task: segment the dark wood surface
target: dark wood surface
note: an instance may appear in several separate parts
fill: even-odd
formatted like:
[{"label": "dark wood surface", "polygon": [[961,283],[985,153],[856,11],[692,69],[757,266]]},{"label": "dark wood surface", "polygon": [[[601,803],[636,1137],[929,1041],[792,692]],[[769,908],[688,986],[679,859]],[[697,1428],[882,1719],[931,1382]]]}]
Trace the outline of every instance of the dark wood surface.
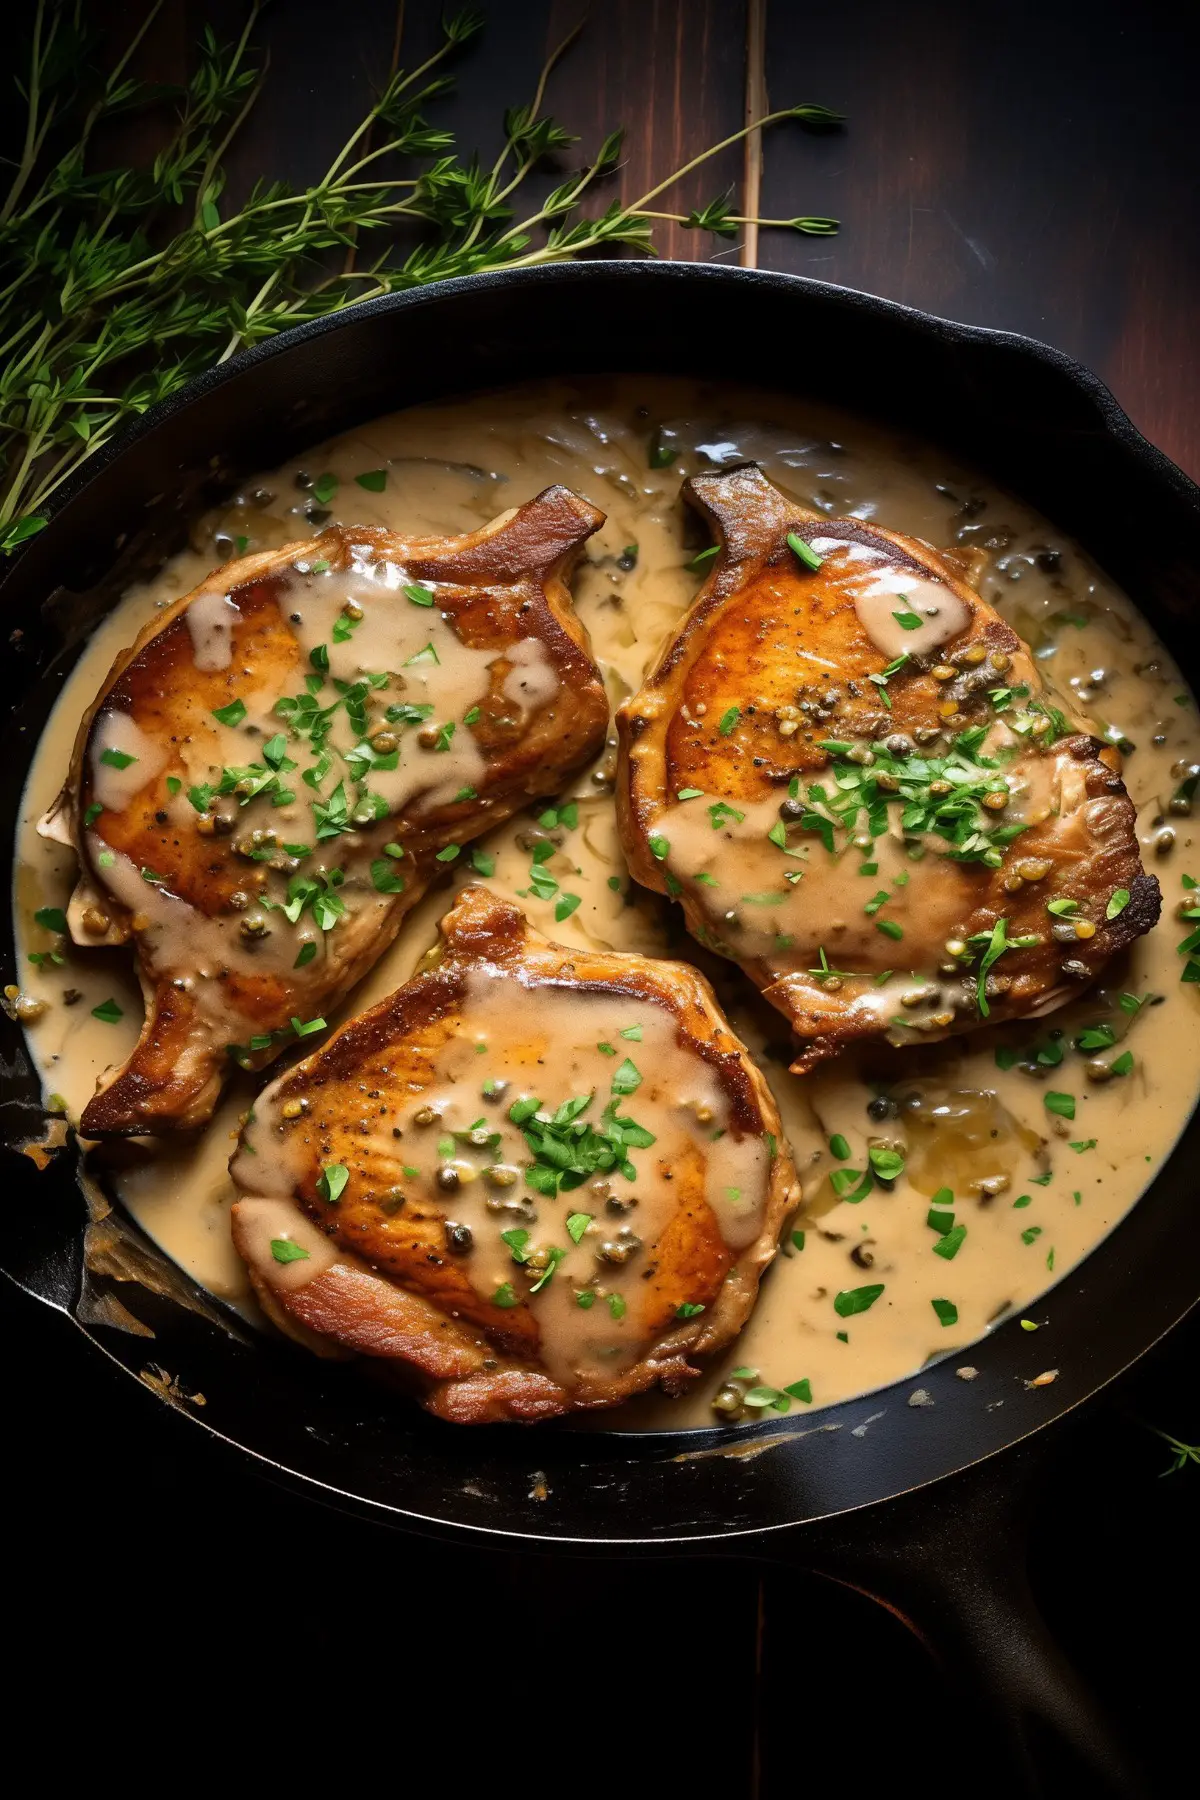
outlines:
[{"label": "dark wood surface", "polygon": [[[454,1793],[520,1779],[618,1793],[780,1794],[830,1778],[850,1797],[897,1785],[989,1787],[937,1672],[901,1622],[856,1594],[751,1562],[594,1563],[429,1546],[342,1518],[268,1486],[116,1379],[67,1331],[31,1366],[36,1307],[6,1294],[0,1319],[7,1371],[9,1549],[33,1596],[13,1612],[26,1649],[18,1689],[32,1704],[70,1659],[79,1681],[61,1701],[76,1724],[98,1689],[136,1709],[138,1727],[118,1753],[131,1772],[149,1742],[228,1756],[234,1725],[293,1769],[328,1729],[340,1736],[347,1780],[366,1754],[396,1781],[442,1779]],[[763,212],[835,214],[844,228],[835,240],[763,232],[759,263],[873,291],[949,316],[1044,337],[1097,370],[1147,435],[1200,476],[1196,64],[1184,7],[1136,0],[980,0],[842,1],[824,7],[768,0],[763,68],[772,105],[816,100],[847,113],[845,130],[817,136],[786,125],[766,138]],[[1192,1531],[1200,1468],[1158,1481],[1167,1453],[1143,1422],[1199,1437],[1191,1332],[1059,1444],[1033,1529],[1034,1584],[1052,1622],[1153,1769],[1155,1792],[1172,1791],[1192,1762],[1188,1634],[1198,1595]],[[600,0],[550,85],[550,104],[590,149],[616,124],[629,126],[626,161],[613,188],[629,198],[743,122],[750,0]],[[272,57],[269,83],[231,161],[234,189],[264,174],[311,180],[354,122],[394,52],[398,15],[393,0],[276,0],[258,30]],[[458,91],[438,110],[466,145],[496,153],[502,109],[532,92],[540,62],[583,16],[579,0],[490,0],[487,35],[457,65]],[[145,48],[143,72],[176,80],[204,23],[227,36],[243,14],[234,0],[166,0]],[[680,186],[669,206],[682,211],[741,179],[740,149]],[[410,63],[433,45],[440,5],[407,0],[400,53]],[[739,259],[739,247],[667,226],[662,254]],[[136,9],[106,0],[88,10],[120,23]],[[780,358],[820,355],[820,345],[792,344]],[[153,142],[136,126],[131,151]]]}]

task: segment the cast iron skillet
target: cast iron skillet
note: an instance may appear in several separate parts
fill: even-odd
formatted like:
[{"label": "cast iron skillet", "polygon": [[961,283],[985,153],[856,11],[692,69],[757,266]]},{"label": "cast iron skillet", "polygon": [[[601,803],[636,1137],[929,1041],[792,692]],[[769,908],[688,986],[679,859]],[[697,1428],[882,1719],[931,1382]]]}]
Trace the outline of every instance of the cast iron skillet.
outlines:
[{"label": "cast iron skillet", "polygon": [[[81,1326],[100,1350],[136,1375],[151,1358],[208,1399],[196,1422],[317,1496],[422,1531],[568,1549],[776,1553],[873,1589],[928,1620],[958,1669],[980,1665],[989,1699],[1005,1712],[1025,1791],[1035,1790],[1039,1718],[1098,1770],[1117,1771],[1087,1704],[1061,1681],[1054,1654],[1026,1609],[1020,1558],[1003,1527],[1014,1458],[988,1463],[1092,1397],[1175,1324],[1200,1295],[1200,1216],[1191,1202],[1200,1128],[1195,1117],[1150,1191],[1122,1226],[1039,1306],[1036,1337],[1008,1323],[970,1355],[981,1374],[968,1385],[945,1363],[884,1391],[810,1416],[772,1420],[723,1455],[727,1432],[639,1436],[594,1430],[455,1429],[390,1398],[357,1373],[228,1333],[175,1303],[125,1283],[120,1298],[156,1333],[154,1343],[94,1323]],[[1056,352],[1020,337],[951,324],[865,295],[787,276],[674,263],[592,263],[479,276],[380,301],[284,335],[200,379],[91,462],[0,586],[8,655],[0,836],[11,843],[23,777],[41,725],[90,628],[136,573],[148,572],[181,543],[188,521],[247,472],[269,467],[350,426],[411,403],[542,374],[640,370],[740,379],[844,404],[956,450],[1072,533],[1132,596],[1187,670],[1191,583],[1200,564],[1200,492],[1137,433],[1100,382]],[[9,1276],[71,1321],[82,1281],[82,1205],[69,1150],[42,1172],[10,1147],[39,1126],[41,1098],[17,1028],[2,1020],[6,1069],[2,1122],[10,1203],[0,1254]],[[1050,1387],[1025,1385],[1047,1366],[1060,1370]],[[11,946],[8,892],[0,942]],[[907,1404],[918,1385],[934,1404]]]}]

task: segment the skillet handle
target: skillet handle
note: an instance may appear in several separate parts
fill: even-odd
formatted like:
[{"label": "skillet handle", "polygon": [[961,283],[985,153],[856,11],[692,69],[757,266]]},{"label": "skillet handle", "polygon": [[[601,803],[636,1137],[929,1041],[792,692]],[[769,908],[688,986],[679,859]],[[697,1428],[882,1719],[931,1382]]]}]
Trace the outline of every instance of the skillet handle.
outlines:
[{"label": "skillet handle", "polygon": [[898,1615],[927,1648],[976,1715],[982,1748],[997,1779],[996,1791],[1060,1800],[1066,1795],[1112,1800],[1144,1800],[1149,1790],[1085,1682],[1070,1665],[1040,1615],[1027,1576],[1028,1520],[1043,1456],[1027,1447],[915,1495],[903,1497],[845,1526],[818,1527],[812,1548],[801,1535],[794,1545],[811,1571],[860,1591]]}]

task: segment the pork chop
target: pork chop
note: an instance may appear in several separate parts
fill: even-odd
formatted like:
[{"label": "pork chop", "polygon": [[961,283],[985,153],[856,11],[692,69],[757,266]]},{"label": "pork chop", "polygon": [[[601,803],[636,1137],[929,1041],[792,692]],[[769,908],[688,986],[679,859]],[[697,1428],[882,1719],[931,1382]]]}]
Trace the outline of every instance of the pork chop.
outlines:
[{"label": "pork chop", "polygon": [[709,579],[640,691],[620,708],[619,818],[630,869],[639,882],[679,899],[694,936],[739,963],[789,1021],[799,1041],[795,1070],[808,1069],[855,1039],[881,1037],[897,1046],[1055,1008],[1096,976],[1107,960],[1156,923],[1161,902],[1157,880],[1142,872],[1134,816],[1114,750],[1078,729],[1051,697],[1028,647],[968,583],[962,559],[871,523],[820,517],[789,500],[753,465],[690,479],[683,495],[712,522],[721,545]]},{"label": "pork chop", "polygon": [[129,1061],[104,1075],[81,1120],[84,1136],[157,1133],[195,1125],[210,1116],[230,1061],[258,1068],[316,1025],[379,957],[432,880],[465,852],[467,844],[535,796],[553,793],[602,746],[608,711],[602,681],[564,584],[583,544],[604,515],[560,485],[478,531],[458,538],[404,538],[380,529],[332,528],[316,538],[225,565],[153,623],[118,662],[81,728],[66,790],[42,830],[76,845],[82,874],[67,915],[74,941],[92,946],[134,940],[146,1002],[145,1026]]},{"label": "pork chop", "polygon": [[412,1380],[430,1411],[457,1422],[534,1421],[576,1410],[607,1407],[658,1382],[675,1394],[700,1373],[690,1359],[725,1346],[746,1321],[798,1185],[769,1090],[695,968],[639,956],[566,949],[540,937],[515,906],[472,884],[441,922],[441,944],[421,973],[273,1082],[258,1099],[230,1168],[242,1196],[233,1207],[233,1240],[272,1319],[311,1346],[377,1357]]}]

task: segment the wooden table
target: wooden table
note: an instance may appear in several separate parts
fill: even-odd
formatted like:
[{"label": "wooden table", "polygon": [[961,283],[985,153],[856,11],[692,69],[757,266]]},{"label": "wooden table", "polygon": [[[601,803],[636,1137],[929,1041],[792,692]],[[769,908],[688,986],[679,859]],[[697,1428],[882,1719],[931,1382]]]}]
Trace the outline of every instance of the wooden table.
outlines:
[{"label": "wooden table", "polygon": [[[60,1361],[30,1372],[11,1398],[20,1546],[42,1569],[39,1604],[20,1615],[35,1647],[81,1610],[75,1561],[61,1561],[64,1542],[91,1544],[92,1613],[106,1620],[92,1665],[134,1669],[142,1730],[180,1741],[217,1731],[249,1668],[250,1735],[277,1748],[286,1772],[332,1722],[351,1770],[358,1755],[389,1763],[392,1781],[429,1780],[431,1761],[455,1790],[517,1780],[621,1793],[776,1794],[831,1775],[844,1795],[961,1781],[972,1752],[919,1645],[862,1597],[749,1563],[581,1564],[415,1544],[277,1493],[145,1407],[78,1345],[64,1340]],[[1139,0],[1010,0],[802,3],[791,0],[595,0],[583,36],[551,77],[549,104],[590,149],[618,123],[631,129],[616,189],[627,199],[744,122],[746,103],[819,101],[847,114],[845,130],[817,137],[789,125],[768,134],[762,162],[762,212],[840,217],[838,238],[761,233],[759,264],[870,290],[937,313],[1041,336],[1086,362],[1109,383],[1143,431],[1200,476],[1200,366],[1194,326],[1198,263],[1195,65],[1180,8]],[[1187,1343],[1175,1348],[1063,1448],[1035,1527],[1035,1578],[1052,1620],[1167,1785],[1189,1764],[1188,1663],[1165,1648],[1198,1599],[1191,1516],[1199,1473],[1155,1481],[1167,1454],[1137,1418],[1198,1436]],[[231,161],[234,191],[262,174],[309,181],[355,122],[394,51],[395,0],[278,0],[259,26],[272,58],[269,83]],[[457,65],[458,89],[437,114],[486,155],[498,149],[502,109],[531,93],[542,58],[579,22],[579,0],[490,0],[487,35]],[[232,0],[167,0],[147,42],[143,72],[178,79],[204,22],[230,36],[243,12]],[[681,211],[745,177],[740,148],[681,185],[671,205]],[[407,0],[399,55],[413,62],[436,41],[439,0]],[[746,248],[666,226],[662,254],[743,258]],[[145,1549],[147,1572],[114,1599],[112,1545],[116,1533]],[[5,1307],[6,1368],[16,1367],[31,1315],[16,1301]],[[92,13],[126,20],[125,0],[105,0]],[[269,1672],[295,1673],[289,1698]],[[970,1771],[975,1793],[987,1793],[987,1771]]]}]

